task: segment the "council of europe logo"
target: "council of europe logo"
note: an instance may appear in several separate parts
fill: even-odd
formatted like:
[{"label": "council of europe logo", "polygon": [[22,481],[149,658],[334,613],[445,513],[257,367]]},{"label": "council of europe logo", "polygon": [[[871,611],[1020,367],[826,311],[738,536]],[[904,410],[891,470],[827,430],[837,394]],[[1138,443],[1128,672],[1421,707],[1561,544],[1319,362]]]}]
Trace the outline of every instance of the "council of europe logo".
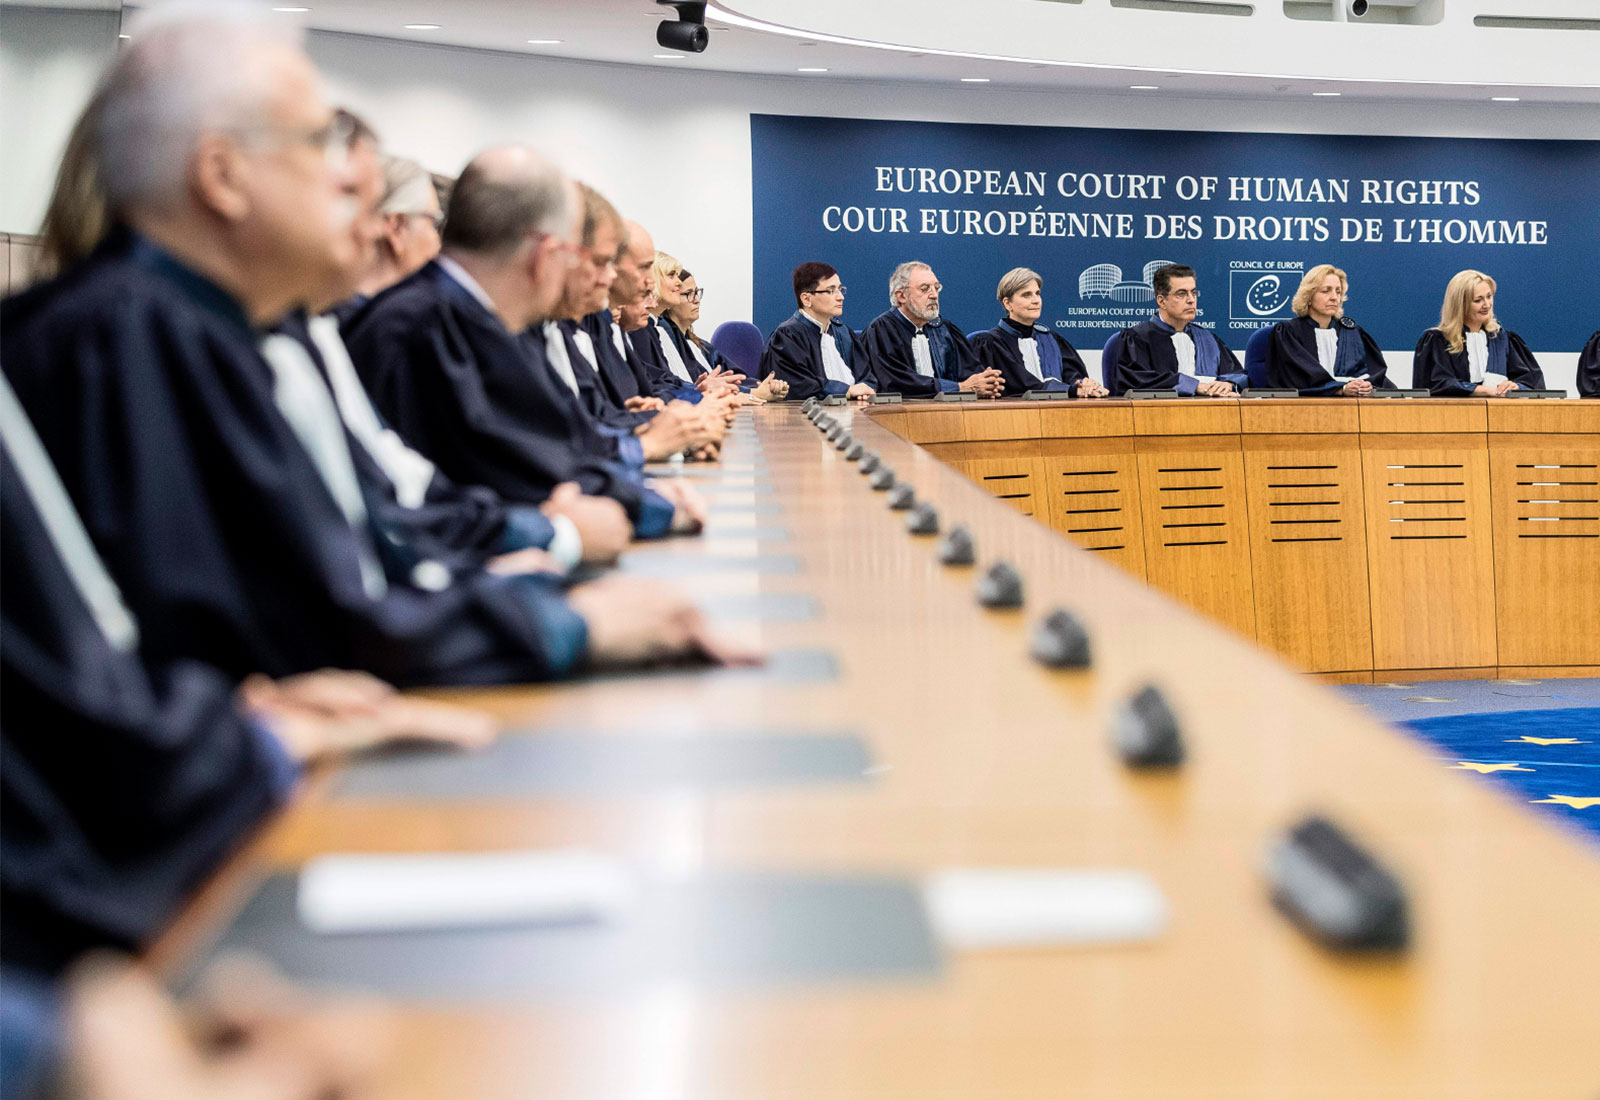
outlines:
[{"label": "council of europe logo", "polygon": [[1156,297],[1152,284],[1152,277],[1155,271],[1173,262],[1166,260],[1157,260],[1143,265],[1141,281],[1125,280],[1122,270],[1118,265],[1106,263],[1096,264],[1082,271],[1079,277],[1079,291],[1081,299],[1105,298],[1122,303],[1137,303],[1153,301]]},{"label": "council of europe logo", "polygon": [[1288,319],[1291,315],[1291,305],[1303,274],[1304,263],[1287,264],[1238,263],[1230,271],[1230,319],[1240,321],[1263,321]]}]

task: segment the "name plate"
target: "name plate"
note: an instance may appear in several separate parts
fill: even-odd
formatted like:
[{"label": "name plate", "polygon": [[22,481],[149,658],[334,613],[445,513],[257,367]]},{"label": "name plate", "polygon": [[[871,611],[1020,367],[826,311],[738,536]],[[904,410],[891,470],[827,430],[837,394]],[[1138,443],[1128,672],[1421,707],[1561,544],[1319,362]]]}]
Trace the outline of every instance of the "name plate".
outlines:
[{"label": "name plate", "polygon": [[1502,396],[1509,398],[1532,400],[1538,400],[1542,399],[1559,400],[1567,398],[1567,393],[1564,389],[1550,390],[1519,389],[1511,391]]},{"label": "name plate", "polygon": [[1069,400],[1073,396],[1071,391],[1030,390],[1023,393],[1023,398],[1027,400],[1048,401]]},{"label": "name plate", "polygon": [[901,394],[897,393],[875,393],[869,399],[869,403],[874,404],[894,404],[903,403],[903,398]]},{"label": "name plate", "polygon": [[1251,388],[1241,392],[1240,397],[1255,399],[1272,399],[1299,398],[1299,391],[1294,389],[1272,388]]},{"label": "name plate", "polygon": [[1123,395],[1126,399],[1135,400],[1154,400],[1177,399],[1189,396],[1181,394],[1174,390],[1129,390]]},{"label": "name plate", "polygon": [[935,400],[939,402],[953,403],[968,402],[972,402],[977,400],[977,395],[972,393],[964,392],[957,392],[953,393],[941,393],[935,396]]},{"label": "name plate", "polygon": [[1370,398],[1394,399],[1401,398],[1419,398],[1429,396],[1429,390],[1418,389],[1390,390],[1374,388],[1371,392],[1363,396]]}]

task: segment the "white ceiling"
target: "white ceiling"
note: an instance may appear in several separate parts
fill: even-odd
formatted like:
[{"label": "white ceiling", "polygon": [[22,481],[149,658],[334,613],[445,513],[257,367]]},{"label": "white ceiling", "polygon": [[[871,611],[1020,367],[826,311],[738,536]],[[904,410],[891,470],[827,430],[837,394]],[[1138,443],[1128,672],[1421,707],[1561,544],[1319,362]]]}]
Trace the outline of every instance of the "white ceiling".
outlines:
[{"label": "white ceiling", "polygon": [[[1424,26],[1321,23],[1287,19],[1280,0],[1255,0],[1248,18],[1114,7],[1113,0],[786,0],[714,0],[708,52],[664,59],[654,37],[656,25],[673,11],[648,0],[304,0],[305,14],[283,13],[317,30],[622,64],[774,75],[806,82],[822,98],[829,80],[951,83],[969,77],[974,96],[1000,86],[1144,96],[1169,102],[1158,109],[1167,121],[1181,126],[1181,111],[1169,101],[1192,96],[1262,98],[1336,92],[1347,98],[1482,101],[1489,111],[1491,95],[1516,96],[1527,102],[1600,103],[1600,31],[1505,29],[1474,27],[1474,14],[1600,15],[1593,0],[1448,0],[1441,23]],[[747,25],[729,26],[714,15],[717,8]],[[438,30],[407,30],[411,23],[438,23]],[[529,39],[558,39],[557,45],[531,45]],[[1130,85],[1157,85],[1156,91],[1133,91]],[[801,68],[827,69],[826,73],[800,75]],[[784,31],[753,28],[765,22]]]}]

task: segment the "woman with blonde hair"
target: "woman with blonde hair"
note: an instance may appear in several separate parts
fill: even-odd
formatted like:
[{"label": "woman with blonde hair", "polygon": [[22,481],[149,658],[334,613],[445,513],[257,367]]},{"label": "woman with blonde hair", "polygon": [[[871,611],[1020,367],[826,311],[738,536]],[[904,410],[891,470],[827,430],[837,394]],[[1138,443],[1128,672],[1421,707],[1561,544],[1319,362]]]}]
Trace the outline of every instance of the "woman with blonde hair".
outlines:
[{"label": "woman with blonde hair", "polygon": [[[662,313],[661,322],[685,354],[703,370],[715,374],[719,372],[729,377],[742,377],[737,368],[719,352],[711,342],[697,335],[692,327],[700,316],[703,292],[692,273],[680,267],[677,273],[678,285],[678,301]],[[758,385],[751,385],[748,380],[741,386],[751,398],[759,403],[782,399],[788,393],[788,383],[770,375]]]},{"label": "woman with blonde hair", "polygon": [[1497,284],[1489,275],[1471,269],[1457,273],[1450,281],[1445,292],[1439,325],[1425,332],[1417,344],[1413,370],[1414,386],[1428,389],[1433,396],[1501,396],[1516,388],[1545,389],[1542,370],[1522,339],[1497,321],[1493,309]]},{"label": "woman with blonde hair", "polygon": [[1296,318],[1274,324],[1266,360],[1269,385],[1299,391],[1302,396],[1366,396],[1375,388],[1394,389],[1386,376],[1386,362],[1376,342],[1350,318],[1344,315],[1344,304],[1349,294],[1347,273],[1331,264],[1320,264],[1306,273],[1291,305]]},{"label": "woman with blonde hair", "polygon": [[992,368],[1002,373],[1005,394],[1036,390],[1064,392],[1076,397],[1104,397],[1108,391],[1090,376],[1076,349],[1055,331],[1038,323],[1042,310],[1042,276],[1030,269],[1021,266],[1006,273],[998,283],[996,296],[1006,314],[995,328],[973,335],[970,342],[974,353],[984,368]]}]

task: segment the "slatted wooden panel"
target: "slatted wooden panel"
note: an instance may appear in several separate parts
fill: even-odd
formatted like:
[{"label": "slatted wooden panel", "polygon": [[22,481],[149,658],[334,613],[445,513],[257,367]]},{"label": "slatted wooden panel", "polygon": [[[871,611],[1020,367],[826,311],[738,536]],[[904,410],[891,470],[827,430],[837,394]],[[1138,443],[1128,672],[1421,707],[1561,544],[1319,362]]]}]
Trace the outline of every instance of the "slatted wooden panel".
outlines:
[{"label": "slatted wooden panel", "polygon": [[1146,574],[1148,581],[1189,605],[1253,638],[1255,633],[1251,569],[1243,467],[1238,436],[1137,438],[1136,442],[1146,551]]},{"label": "slatted wooden panel", "polygon": [[1043,520],[1048,514],[1048,507],[1041,493],[1043,482],[1043,464],[1039,458],[1001,458],[997,459],[973,459],[965,462],[963,472],[993,495],[1003,500],[1027,516],[1037,516]]},{"label": "slatted wooden panel", "polygon": [[1487,438],[1477,434],[1434,434],[1430,435],[1362,436],[1374,661],[1376,669],[1466,668],[1496,666],[1494,573],[1490,523]]},{"label": "slatted wooden panel", "polygon": [[1257,641],[1307,670],[1322,672],[1372,669],[1372,642],[1359,438],[1353,435],[1243,437]]},{"label": "slatted wooden panel", "polygon": [[1600,437],[1589,435],[1528,435],[1491,435],[1491,463],[1498,651],[1501,664],[1600,665]]},{"label": "slatted wooden panel", "polygon": [[1142,579],[1146,577],[1144,536],[1136,454],[1132,437],[1081,440],[1054,440],[1044,443],[1042,492],[1048,504],[1047,513],[1049,525],[1079,545],[1116,564]]}]

